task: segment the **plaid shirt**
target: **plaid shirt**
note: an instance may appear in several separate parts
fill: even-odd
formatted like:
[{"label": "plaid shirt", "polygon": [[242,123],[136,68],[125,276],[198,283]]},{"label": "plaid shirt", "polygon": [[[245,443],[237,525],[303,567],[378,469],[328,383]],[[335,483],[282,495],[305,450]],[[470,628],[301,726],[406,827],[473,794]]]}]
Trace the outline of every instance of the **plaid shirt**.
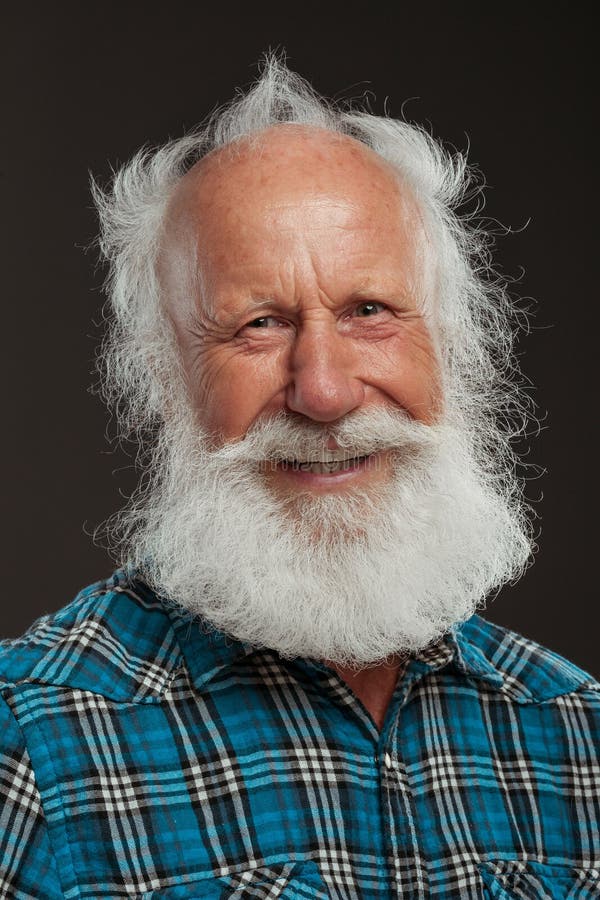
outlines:
[{"label": "plaid shirt", "polygon": [[0,737],[4,750],[0,781],[0,896],[4,898],[135,898],[170,900],[233,898],[521,898],[553,900],[600,897],[600,765],[600,687],[589,676],[552,653],[477,616],[405,666],[380,734],[358,699],[332,670],[315,662],[282,660],[276,653],[236,642],[202,628],[177,607],[160,601],[148,588],[119,571],[108,581],[88,588],[58,614],[39,620],[22,639],[4,643],[0,651]]}]

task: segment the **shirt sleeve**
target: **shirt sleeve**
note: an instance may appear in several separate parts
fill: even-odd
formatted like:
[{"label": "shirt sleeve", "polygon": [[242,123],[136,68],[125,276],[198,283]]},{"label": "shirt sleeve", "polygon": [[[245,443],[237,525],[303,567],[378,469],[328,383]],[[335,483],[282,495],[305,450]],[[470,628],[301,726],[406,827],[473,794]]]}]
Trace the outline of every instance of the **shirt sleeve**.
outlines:
[{"label": "shirt sleeve", "polygon": [[20,728],[9,706],[0,695],[0,896],[16,900],[38,900],[42,896],[47,900],[56,900],[63,897],[56,864],[50,843],[47,824],[31,763]]}]

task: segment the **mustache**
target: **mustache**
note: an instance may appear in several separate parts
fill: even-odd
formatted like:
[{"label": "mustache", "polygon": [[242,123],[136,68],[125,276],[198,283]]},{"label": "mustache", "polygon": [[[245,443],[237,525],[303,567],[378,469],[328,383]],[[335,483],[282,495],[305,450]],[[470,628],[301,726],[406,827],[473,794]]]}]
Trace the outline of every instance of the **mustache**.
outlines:
[{"label": "mustache", "polygon": [[[241,440],[228,443],[211,453],[213,461],[233,464],[308,460],[325,463],[345,458],[361,457],[386,450],[417,453],[437,448],[440,440],[440,426],[426,425],[411,418],[403,411],[381,406],[351,413],[338,422],[321,425],[284,412],[255,423]],[[333,440],[336,449],[327,446]]]}]

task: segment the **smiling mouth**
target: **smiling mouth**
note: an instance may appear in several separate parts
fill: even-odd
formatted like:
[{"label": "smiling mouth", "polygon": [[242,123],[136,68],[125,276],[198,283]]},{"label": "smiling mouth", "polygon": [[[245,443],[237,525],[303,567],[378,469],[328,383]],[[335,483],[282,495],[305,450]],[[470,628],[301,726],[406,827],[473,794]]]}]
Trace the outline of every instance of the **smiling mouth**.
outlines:
[{"label": "smiling mouth", "polygon": [[368,459],[371,454],[337,460],[319,461],[312,461],[288,460],[284,459],[280,461],[279,467],[286,470],[310,472],[316,474],[329,474],[348,471],[352,469],[357,468]]}]

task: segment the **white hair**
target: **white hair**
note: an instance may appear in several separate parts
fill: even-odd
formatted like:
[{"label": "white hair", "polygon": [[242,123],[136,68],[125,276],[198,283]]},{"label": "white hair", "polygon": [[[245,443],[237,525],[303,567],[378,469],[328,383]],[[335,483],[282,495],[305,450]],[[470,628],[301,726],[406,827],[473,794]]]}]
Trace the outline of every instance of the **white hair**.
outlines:
[{"label": "white hair", "polygon": [[462,203],[478,193],[477,181],[461,153],[449,151],[420,127],[326,101],[274,56],[267,56],[258,82],[226,107],[218,110],[198,129],[157,149],[142,149],[116,175],[106,192],[92,184],[101,222],[101,250],[109,265],[110,320],[101,358],[104,396],[114,405],[123,435],[134,433],[149,452],[149,476],[126,512],[115,520],[124,558],[140,560],[136,535],[150,524],[152,499],[164,493],[175,454],[170,446],[169,419],[183,418],[186,396],[177,345],[165,311],[157,269],[165,235],[167,210],[178,182],[194,164],[211,152],[261,134],[277,125],[295,124],[356,138],[389,163],[415,196],[434,250],[437,270],[436,323],[442,374],[446,421],[459,433],[478,472],[490,490],[500,496],[511,520],[514,548],[509,560],[479,585],[479,591],[489,591],[522,571],[530,550],[528,510],[524,503],[511,440],[525,428],[529,403],[520,390],[520,376],[513,349],[517,322],[515,310],[491,264],[489,236],[475,222],[473,215],[458,215]]}]

